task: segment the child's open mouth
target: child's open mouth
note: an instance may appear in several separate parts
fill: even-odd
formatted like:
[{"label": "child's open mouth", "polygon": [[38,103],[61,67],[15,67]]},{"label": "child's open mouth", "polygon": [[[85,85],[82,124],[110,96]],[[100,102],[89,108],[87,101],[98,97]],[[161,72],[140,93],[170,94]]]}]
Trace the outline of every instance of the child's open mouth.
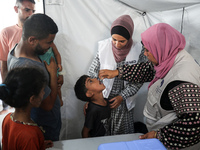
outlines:
[{"label": "child's open mouth", "polygon": [[102,83],[103,85],[103,80],[98,78],[100,86]]}]

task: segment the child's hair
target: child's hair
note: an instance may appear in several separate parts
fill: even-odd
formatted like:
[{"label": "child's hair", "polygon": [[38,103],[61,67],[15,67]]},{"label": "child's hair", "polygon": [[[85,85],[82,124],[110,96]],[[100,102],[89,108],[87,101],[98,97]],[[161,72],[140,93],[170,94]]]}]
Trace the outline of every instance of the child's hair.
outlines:
[{"label": "child's hair", "polygon": [[34,95],[37,96],[39,95],[42,89],[46,84],[47,82],[44,74],[43,71],[37,68],[30,68],[26,67],[24,68],[15,68],[9,71],[3,83],[4,84],[0,84],[0,99],[1,99],[7,104],[13,107],[18,108],[26,107],[29,103],[29,101],[30,97]]},{"label": "child's hair", "polygon": [[87,88],[85,86],[86,79],[90,77],[87,75],[82,75],[77,81],[74,87],[74,90],[77,98],[83,101],[90,101],[91,99],[90,98],[86,96]]}]

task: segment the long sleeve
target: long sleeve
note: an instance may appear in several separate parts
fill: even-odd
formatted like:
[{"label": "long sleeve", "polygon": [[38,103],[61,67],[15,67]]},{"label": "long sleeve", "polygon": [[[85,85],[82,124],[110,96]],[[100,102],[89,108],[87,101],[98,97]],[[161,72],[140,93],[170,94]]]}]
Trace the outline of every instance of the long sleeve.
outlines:
[{"label": "long sleeve", "polygon": [[94,59],[93,60],[91,65],[88,71],[88,75],[92,77],[93,78],[98,78],[98,75],[100,67],[99,55],[98,51]]},{"label": "long sleeve", "polygon": [[119,78],[124,80],[127,81],[134,83],[139,83],[150,82],[154,77],[155,72],[153,68],[151,63],[149,62],[140,62],[142,63],[138,63],[134,65],[123,65],[122,67],[118,67],[119,74],[118,77]]},{"label": "long sleeve", "polygon": [[178,119],[174,122],[158,130],[157,134],[157,138],[168,148],[174,149],[179,148],[179,149],[191,146],[197,144],[200,140],[200,89],[197,85],[190,83],[183,83],[175,87],[168,92],[168,95],[174,110],[176,112]]},{"label": "long sleeve", "polygon": [[[124,90],[121,91],[120,96],[122,96],[123,99],[127,99],[127,98],[132,96],[136,94],[143,84],[142,82],[140,83],[133,83],[135,84],[131,83],[128,83],[126,87],[125,86]],[[142,50],[139,56],[138,62],[146,62],[147,60],[146,56],[144,56],[144,52]]]},{"label": "long sleeve", "polygon": [[122,97],[124,100],[136,94],[137,92],[143,84],[142,83],[138,83],[134,84],[129,83],[124,89],[124,91],[123,89],[119,95],[122,96]]}]

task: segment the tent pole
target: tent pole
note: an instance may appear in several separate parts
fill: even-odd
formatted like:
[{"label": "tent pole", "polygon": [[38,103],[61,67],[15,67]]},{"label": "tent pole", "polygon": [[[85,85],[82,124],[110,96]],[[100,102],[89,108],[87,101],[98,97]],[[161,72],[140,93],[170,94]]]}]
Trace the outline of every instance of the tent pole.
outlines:
[{"label": "tent pole", "polygon": [[183,7],[182,19],[181,26],[181,32],[182,34],[183,27],[183,23],[184,17],[185,7]]},{"label": "tent pole", "polygon": [[45,15],[45,0],[43,0],[43,12]]}]

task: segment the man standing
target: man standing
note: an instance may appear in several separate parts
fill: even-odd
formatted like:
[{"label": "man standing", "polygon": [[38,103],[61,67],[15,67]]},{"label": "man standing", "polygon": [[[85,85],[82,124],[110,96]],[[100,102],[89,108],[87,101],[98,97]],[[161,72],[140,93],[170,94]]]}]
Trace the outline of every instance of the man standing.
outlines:
[{"label": "man standing", "polygon": [[[7,66],[7,57],[10,50],[20,41],[22,33],[22,28],[25,21],[25,20],[35,12],[35,1],[33,0],[16,0],[16,3],[14,7],[15,12],[18,13],[18,24],[8,27],[5,28],[1,31],[0,36],[0,52],[1,70],[1,74],[2,80],[3,82],[8,71]],[[0,115],[8,112],[8,105],[3,102],[3,109],[4,110],[0,111]]]},{"label": "man standing", "polygon": [[60,102],[58,94],[57,77],[57,65],[54,59],[52,57],[50,64],[42,62],[38,55],[42,55],[47,52],[50,47],[52,46],[55,36],[58,31],[57,25],[55,23],[51,18],[44,14],[34,14],[28,18],[24,24],[23,28],[22,37],[19,43],[9,52],[8,57],[8,70],[18,67],[35,67],[40,68],[43,70],[49,84],[44,87],[45,94],[42,102],[39,108],[33,108],[31,114],[31,118],[40,126],[44,129],[45,140],[50,140],[55,141],[59,140],[59,137],[61,126]]}]

